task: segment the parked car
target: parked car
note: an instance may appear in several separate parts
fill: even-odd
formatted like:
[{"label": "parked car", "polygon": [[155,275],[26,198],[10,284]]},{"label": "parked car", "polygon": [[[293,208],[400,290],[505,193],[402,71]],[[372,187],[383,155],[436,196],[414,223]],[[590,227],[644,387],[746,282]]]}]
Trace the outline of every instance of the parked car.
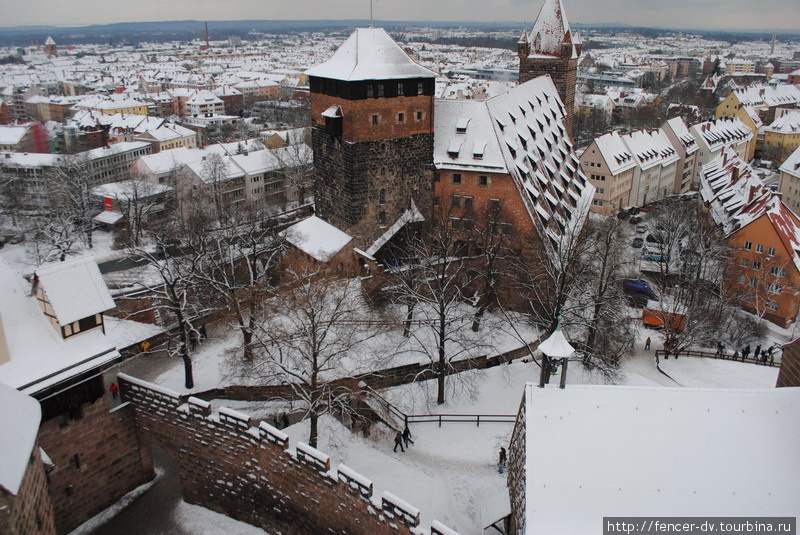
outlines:
[{"label": "parked car", "polygon": [[633,241],[631,245],[632,247],[637,248],[642,248],[644,244],[644,240],[640,237],[636,237]]},{"label": "parked car", "polygon": [[644,249],[642,259],[644,260],[658,262],[668,262],[670,259],[670,255],[663,255],[660,251]]},{"label": "parked car", "polygon": [[652,308],[648,305],[642,312],[642,320],[645,327],[658,330],[663,329],[665,325],[679,332],[683,332],[686,328],[687,324],[687,319],[686,315],[675,312],[668,312],[662,311],[657,308]]},{"label": "parked car", "polygon": [[647,242],[657,244],[663,244],[663,240],[661,236],[656,233],[651,233],[647,235],[646,240]]},{"label": "parked car", "polygon": [[647,230],[647,225],[642,224],[638,224],[636,228],[636,233],[639,234],[644,234]]},{"label": "parked car", "polygon": [[634,216],[629,219],[629,223],[632,224],[638,224],[642,222],[642,218],[638,216]]},{"label": "parked car", "polygon": [[22,242],[25,240],[25,236],[22,234],[15,234],[9,241],[10,244],[17,244]]},{"label": "parked car", "polygon": [[658,301],[658,297],[657,295],[646,281],[639,279],[625,279],[623,282],[623,290],[625,293],[640,294],[646,296],[651,300]]}]

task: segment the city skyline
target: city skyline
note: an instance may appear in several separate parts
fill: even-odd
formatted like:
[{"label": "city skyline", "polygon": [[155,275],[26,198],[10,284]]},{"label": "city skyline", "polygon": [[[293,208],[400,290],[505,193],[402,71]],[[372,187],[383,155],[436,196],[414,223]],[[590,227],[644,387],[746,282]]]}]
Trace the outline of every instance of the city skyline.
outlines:
[{"label": "city skyline", "polygon": [[[194,19],[211,21],[232,20],[327,20],[370,19],[370,5],[368,0],[341,0],[335,3],[312,0],[303,4],[271,4],[255,6],[242,0],[233,0],[223,3],[201,0],[191,2],[180,0],[166,4],[153,0],[142,0],[132,13],[119,1],[86,0],[79,11],[70,4],[52,0],[35,4],[21,3],[5,6],[4,27],[35,25],[48,25],[65,27],[126,22],[150,22]],[[637,26],[684,29],[721,30],[789,31],[800,28],[800,9],[794,0],[766,0],[756,3],[739,0],[704,0],[701,4],[690,0],[677,0],[668,4],[651,0],[607,0],[600,5],[590,0],[565,0],[565,9],[572,24],[603,24],[616,23]],[[530,23],[535,19],[542,4],[541,0],[491,0],[484,2],[473,0],[442,0],[433,5],[422,0],[411,0],[399,5],[380,0],[373,0],[374,19],[384,21],[487,22],[509,22]]]}]

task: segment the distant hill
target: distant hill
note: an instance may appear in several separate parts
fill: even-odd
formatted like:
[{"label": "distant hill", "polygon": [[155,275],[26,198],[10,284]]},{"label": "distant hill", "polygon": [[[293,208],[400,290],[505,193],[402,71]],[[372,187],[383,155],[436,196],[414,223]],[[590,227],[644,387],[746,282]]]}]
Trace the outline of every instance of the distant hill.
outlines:
[{"label": "distant hill", "polygon": [[[169,41],[187,41],[204,35],[204,21],[183,20],[178,21],[144,22],[131,22],[75,27],[37,26],[0,27],[0,46],[27,46],[43,43],[49,34],[56,42],[63,45],[85,43],[133,44],[148,41],[162,42]],[[300,31],[313,31],[334,32],[370,24],[367,20],[350,19],[346,20],[255,20],[209,21],[209,31],[212,39],[219,40],[236,35],[245,38],[252,36],[252,32],[272,34]],[[642,33],[646,35],[660,35],[678,31],[688,32],[711,36],[725,36],[725,40],[739,40],[771,37],[772,32],[679,30],[663,28],[643,28],[620,23],[603,23],[599,24],[574,24],[576,28],[596,30],[606,32],[620,31]],[[462,28],[490,30],[521,30],[525,24],[518,22],[469,22],[405,21],[372,21],[373,25],[384,27],[394,32],[401,32],[410,27],[428,26],[443,29]],[[800,33],[776,32],[784,39],[800,40]]]}]

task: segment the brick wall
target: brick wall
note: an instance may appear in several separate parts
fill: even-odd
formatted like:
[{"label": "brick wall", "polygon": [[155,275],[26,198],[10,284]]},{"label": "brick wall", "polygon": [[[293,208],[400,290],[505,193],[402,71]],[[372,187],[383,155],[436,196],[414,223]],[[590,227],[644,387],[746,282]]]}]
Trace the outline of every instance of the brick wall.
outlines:
[{"label": "brick wall", "polygon": [[[311,96],[311,117],[314,125],[321,126],[325,124],[321,113],[333,105],[341,107],[343,118],[342,140],[350,142],[374,141],[407,137],[422,134],[429,134],[433,132],[434,108],[432,95],[423,95],[402,97],[349,100],[338,97],[315,93]],[[378,115],[378,124],[373,124],[373,115]],[[398,113],[403,113],[403,122],[398,121]],[[417,111],[422,113],[421,119],[417,119]]]},{"label": "brick wall", "polygon": [[254,428],[248,416],[222,408],[212,415],[208,403],[196,398],[185,400],[175,393],[121,374],[118,378],[124,397],[135,409],[137,429],[142,439],[157,442],[172,456],[180,467],[184,500],[263,528],[269,532],[315,535],[323,533],[355,535],[418,534],[419,511],[390,495],[374,497],[372,482],[341,465],[332,471],[328,455],[298,443],[293,451],[285,434],[263,422]]},{"label": "brick wall", "polygon": [[792,342],[784,346],[779,374],[776,387],[800,387],[800,337]]},{"label": "brick wall", "polygon": [[33,447],[29,463],[19,490],[16,496],[7,493],[0,487],[0,533],[4,534],[45,535],[55,535],[56,531],[51,500],[48,491],[48,487],[44,467],[40,455],[38,442]]},{"label": "brick wall", "polygon": [[55,464],[54,470],[49,474],[50,491],[58,534],[65,534],[114,503],[126,493],[154,477],[149,448],[140,448],[134,424],[134,414],[131,406],[122,406],[111,411],[104,397],[100,398],[92,404],[83,404],[82,409],[82,419],[72,420],[62,429],[57,418],[43,422],[39,431],[39,443]]},{"label": "brick wall", "polygon": [[525,392],[518,412],[515,425],[509,446],[508,458],[509,463],[507,475],[509,494],[511,509],[509,534],[516,535],[521,535],[525,533],[525,526],[526,512],[525,508],[526,498],[526,402],[527,392]]},{"label": "brick wall", "polygon": [[[317,215],[326,221],[353,236],[355,246],[364,249],[368,247],[379,237],[409,208],[412,196],[424,216],[429,217],[432,203],[432,189],[433,133],[413,135],[405,138],[347,143],[333,137],[326,133],[323,127],[315,124],[312,129],[312,142],[315,164],[315,198]],[[385,203],[381,203],[380,190],[385,190]],[[381,223],[381,212],[385,213],[385,223]]]},{"label": "brick wall", "polygon": [[572,133],[573,117],[575,105],[575,91],[577,79],[577,59],[555,57],[549,58],[538,58],[520,57],[519,82],[523,83],[540,76],[549,75],[557,89],[560,98],[566,110],[566,115],[564,122],[567,132]]}]

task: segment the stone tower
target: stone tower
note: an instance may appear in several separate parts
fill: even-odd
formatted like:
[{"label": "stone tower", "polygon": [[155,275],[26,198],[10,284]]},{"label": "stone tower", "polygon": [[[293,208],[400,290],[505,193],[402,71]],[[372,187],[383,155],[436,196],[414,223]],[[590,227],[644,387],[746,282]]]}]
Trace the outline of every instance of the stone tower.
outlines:
[{"label": "stone tower", "polygon": [[58,56],[57,45],[51,36],[49,36],[45,42],[44,47],[44,52],[49,56]]},{"label": "stone tower", "polygon": [[566,111],[565,126],[571,135],[573,121],[577,66],[582,46],[579,35],[572,33],[561,0],[545,0],[532,29],[523,31],[518,46],[518,54],[520,59],[519,82],[523,83],[538,76],[549,75],[553,80]]},{"label": "stone tower", "polygon": [[315,196],[317,215],[353,236],[357,247],[365,249],[381,236],[411,207],[412,198],[425,218],[432,212],[434,104],[435,73],[415,63],[382,28],[358,28],[328,61],[307,71],[310,80],[313,148],[315,167]]}]

